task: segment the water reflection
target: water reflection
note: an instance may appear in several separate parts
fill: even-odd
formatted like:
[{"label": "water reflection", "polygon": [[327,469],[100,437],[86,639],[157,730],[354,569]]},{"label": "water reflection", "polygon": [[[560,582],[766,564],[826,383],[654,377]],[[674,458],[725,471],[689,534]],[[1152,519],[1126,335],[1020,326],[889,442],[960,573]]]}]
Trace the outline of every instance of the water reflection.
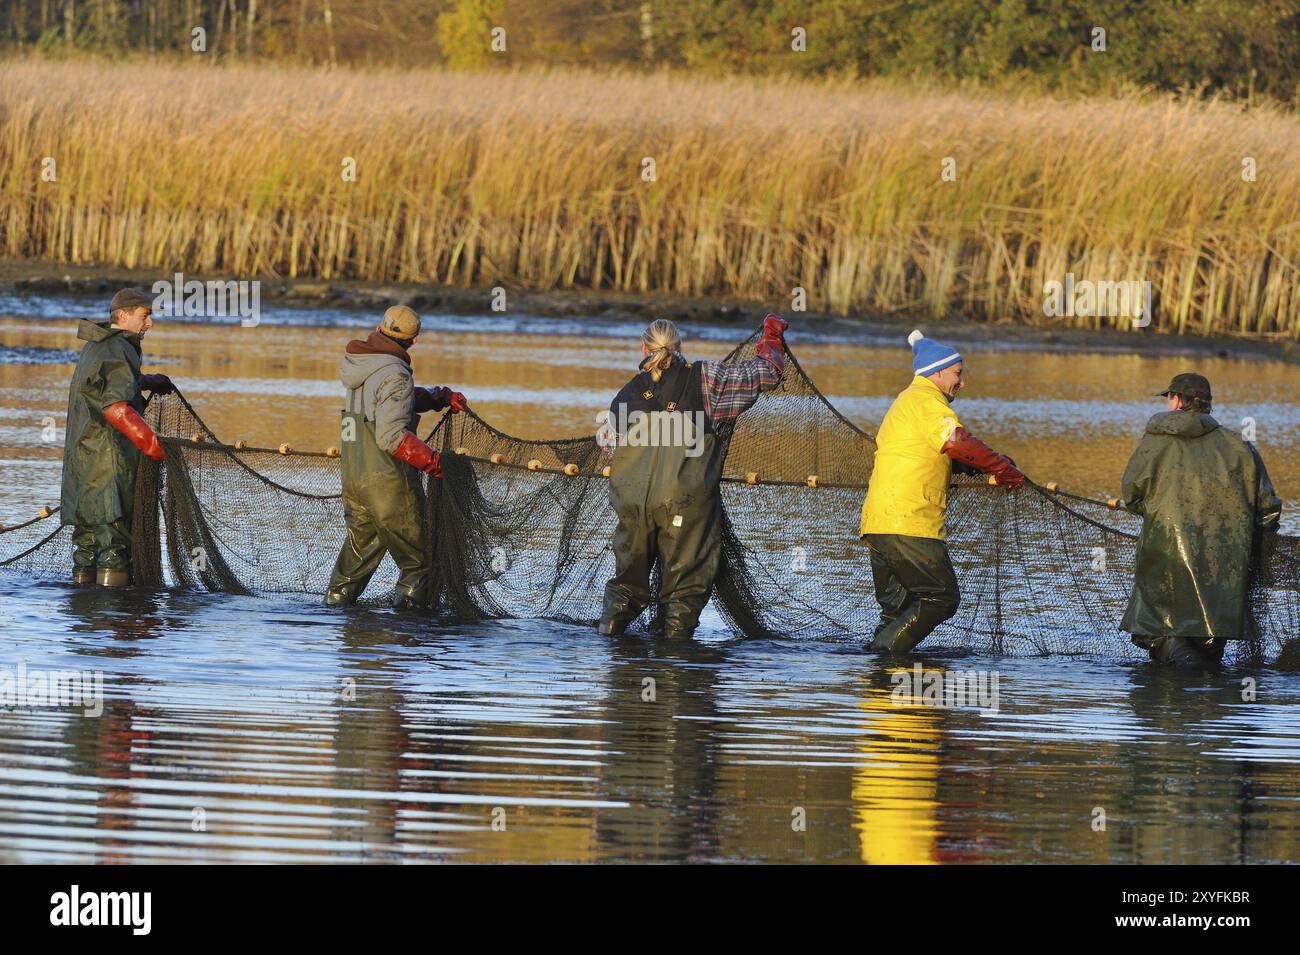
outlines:
[{"label": "water reflection", "polygon": [[937,859],[939,829],[936,817],[944,710],[912,700],[901,706],[893,698],[892,672],[881,669],[863,681],[860,708],[869,718],[862,727],[869,734],[860,743],[864,759],[854,772],[852,794],[860,837],[862,861],[871,864],[935,864]]},{"label": "water reflection", "polygon": [[[1112,661],[929,656],[927,667],[998,670],[1002,683],[998,711],[911,705],[894,697],[893,667],[848,644],[719,641],[716,627],[681,646],[634,638],[609,642],[586,630],[523,620],[444,628],[377,608],[331,613],[306,600],[75,589],[0,576],[0,668],[100,669],[106,698],[100,718],[69,709],[0,707],[0,861],[387,861],[392,860],[917,862],[991,861],[1150,862],[1293,862],[1300,853],[1300,675],[1239,670],[1191,679]],[[1133,354],[1085,355],[975,348],[966,420],[1032,472],[1090,493],[1112,492],[1156,391],[1187,360]],[[264,330],[171,325],[150,338],[147,354],[182,383],[188,378],[217,432],[260,444],[322,447],[337,442],[336,357],[355,328],[327,321]],[[578,433],[590,426],[593,396],[612,394],[635,366],[619,330],[559,335],[525,321],[506,331],[444,326],[415,352],[417,378],[460,386],[494,424],[527,437]],[[63,415],[69,371],[57,350],[75,347],[71,320],[0,320],[0,521],[29,516],[58,467],[59,449],[41,435],[43,417]],[[1283,495],[1300,486],[1300,459],[1291,452],[1300,406],[1285,400],[1291,368],[1274,362],[1196,361],[1214,382],[1226,425],[1248,412],[1257,419],[1264,456]],[[877,343],[800,342],[792,333],[803,366],[869,428],[901,385],[897,351]],[[687,342],[692,357],[720,357],[737,335]],[[1242,700],[1242,679],[1257,680],[1257,699]]]},{"label": "water reflection", "polygon": [[[896,668],[850,647],[708,640],[672,646],[637,637],[608,642],[585,630],[520,620],[444,629],[389,611],[363,608],[344,613],[262,599],[176,594],[104,595],[53,585],[20,588],[0,580],[5,633],[0,667],[101,668],[106,696],[99,719],[71,709],[0,709],[0,856],[21,861],[167,860],[275,861],[502,860],[943,862],[966,861],[1282,861],[1296,858],[1300,747],[1300,677],[1257,670],[1258,700],[1241,700],[1243,670],[1187,680],[1138,664],[966,657],[930,660],[932,670],[997,670],[1001,679],[997,712],[923,705],[894,694]],[[1107,813],[1103,832],[1093,826],[1097,806]]]}]

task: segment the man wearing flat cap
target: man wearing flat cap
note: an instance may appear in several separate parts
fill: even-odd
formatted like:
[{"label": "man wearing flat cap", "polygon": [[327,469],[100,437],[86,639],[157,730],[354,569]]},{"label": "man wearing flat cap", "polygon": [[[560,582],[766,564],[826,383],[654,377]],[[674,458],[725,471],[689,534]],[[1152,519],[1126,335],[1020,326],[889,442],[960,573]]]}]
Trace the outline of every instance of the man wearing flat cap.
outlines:
[{"label": "man wearing flat cap", "polygon": [[131,581],[131,528],[136,472],[142,454],[158,462],[164,455],[157,436],[143,419],[142,390],[162,395],[176,390],[167,375],[141,375],[142,341],[152,325],[152,295],[138,287],[119,290],[110,301],[108,322],[79,321],[77,335],[85,343],[79,356],[69,392],[61,494],[61,523],[74,525],[73,582],[78,585],[127,586]]},{"label": "man wearing flat cap", "polygon": [[1223,427],[1211,416],[1212,396],[1209,381],[1197,373],[1175,375],[1168,389],[1158,395],[1167,400],[1167,410],[1152,416],[1124,474],[1122,491],[1124,508],[1144,518],[1136,554],[1134,587],[1121,626],[1158,663],[1194,669],[1218,664],[1228,640],[1247,637],[1247,604],[1252,562],[1262,535],[1276,531],[1282,507],[1255,446]]},{"label": "man wearing flat cap", "polygon": [[364,340],[352,340],[346,347],[340,376],[347,391],[346,409],[342,412],[342,488],[347,534],[333,570],[325,598],[326,605],[349,605],[359,598],[387,552],[399,570],[395,601],[398,608],[426,608],[429,598],[430,550],[423,518],[425,495],[422,477],[441,478],[439,455],[416,435],[420,414],[427,411],[463,412],[467,406],[465,396],[446,387],[432,388],[415,387],[409,350],[415,343],[421,327],[419,316],[405,304],[389,307],[376,329]]}]

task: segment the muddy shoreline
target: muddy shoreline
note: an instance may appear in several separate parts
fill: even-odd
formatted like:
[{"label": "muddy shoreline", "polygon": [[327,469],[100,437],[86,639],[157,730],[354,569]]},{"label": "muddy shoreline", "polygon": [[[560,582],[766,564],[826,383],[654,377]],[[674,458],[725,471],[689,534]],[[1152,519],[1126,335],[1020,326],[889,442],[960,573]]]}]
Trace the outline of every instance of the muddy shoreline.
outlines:
[{"label": "muddy shoreline", "polygon": [[[769,311],[778,311],[795,324],[813,323],[818,330],[852,339],[889,341],[902,336],[918,325],[952,343],[976,343],[991,347],[1026,348],[1088,352],[1202,356],[1279,360],[1300,365],[1300,342],[1287,338],[1175,335],[1158,332],[1077,329],[1055,324],[1029,325],[1021,323],[926,319],[913,316],[839,316],[814,312],[792,313],[777,303],[771,305],[722,298],[686,299],[669,296],[575,290],[539,291],[506,288],[508,312],[559,318],[592,318],[641,322],[664,316],[676,322],[753,329]],[[281,307],[336,308],[377,311],[400,302],[428,314],[480,314],[491,312],[491,289],[341,280],[276,278],[262,279],[261,302]],[[149,286],[172,275],[157,270],[10,260],[0,262],[0,294],[68,295],[106,298],[125,285]],[[187,278],[212,279],[221,277],[187,273]]]}]

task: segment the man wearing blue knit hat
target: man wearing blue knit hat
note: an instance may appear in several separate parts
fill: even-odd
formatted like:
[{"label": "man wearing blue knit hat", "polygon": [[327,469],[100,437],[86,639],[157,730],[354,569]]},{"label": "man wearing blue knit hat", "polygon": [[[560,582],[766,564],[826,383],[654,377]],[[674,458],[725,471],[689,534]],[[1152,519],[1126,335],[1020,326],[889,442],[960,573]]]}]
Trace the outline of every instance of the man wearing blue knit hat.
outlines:
[{"label": "man wearing blue knit hat", "polygon": [[892,404],[879,429],[874,465],[862,511],[860,534],[869,547],[875,591],[882,612],[871,649],[894,653],[908,653],[939,625],[955,614],[960,602],[958,583],[946,547],[945,519],[948,488],[954,466],[962,473],[990,473],[999,485],[1016,488],[1025,478],[1009,458],[995,452],[964,429],[950,406],[962,384],[963,358],[955,349],[925,337],[919,329],[907,336],[913,351],[913,381]]}]

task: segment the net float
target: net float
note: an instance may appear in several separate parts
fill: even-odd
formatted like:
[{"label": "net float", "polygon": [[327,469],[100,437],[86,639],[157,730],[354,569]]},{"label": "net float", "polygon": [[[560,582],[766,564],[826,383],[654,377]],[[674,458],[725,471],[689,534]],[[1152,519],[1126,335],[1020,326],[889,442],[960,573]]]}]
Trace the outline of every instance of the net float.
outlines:
[{"label": "net float", "polygon": [[745,480],[748,485],[754,485],[758,484],[759,476],[757,472],[748,472],[745,476]]},{"label": "net float", "polygon": [[538,470],[542,468],[542,462],[538,459],[533,458],[526,463],[529,470]]},{"label": "net float", "polygon": [[806,485],[810,488],[818,488],[819,476],[815,474],[807,476],[806,481]]},{"label": "net float", "polygon": [[279,445],[278,451],[282,455],[288,455],[292,453],[292,447],[287,443],[283,443]]},{"label": "net float", "polygon": [[338,457],[340,453],[340,449],[334,446],[326,447],[325,453],[327,457],[333,458]]},{"label": "net float", "polygon": [[506,457],[501,453],[495,453],[491,455],[489,459],[491,463],[500,465],[504,463]]},{"label": "net float", "polygon": [[575,463],[566,463],[563,470],[565,474],[572,477],[578,475],[579,471],[579,466]]},{"label": "net float", "polygon": [[605,465],[602,469],[601,473],[603,477],[608,478],[610,477],[612,472],[612,467],[609,465]]},{"label": "net float", "polygon": [[41,519],[45,519],[51,516],[53,512],[49,506],[42,506],[38,512],[38,517]]}]

